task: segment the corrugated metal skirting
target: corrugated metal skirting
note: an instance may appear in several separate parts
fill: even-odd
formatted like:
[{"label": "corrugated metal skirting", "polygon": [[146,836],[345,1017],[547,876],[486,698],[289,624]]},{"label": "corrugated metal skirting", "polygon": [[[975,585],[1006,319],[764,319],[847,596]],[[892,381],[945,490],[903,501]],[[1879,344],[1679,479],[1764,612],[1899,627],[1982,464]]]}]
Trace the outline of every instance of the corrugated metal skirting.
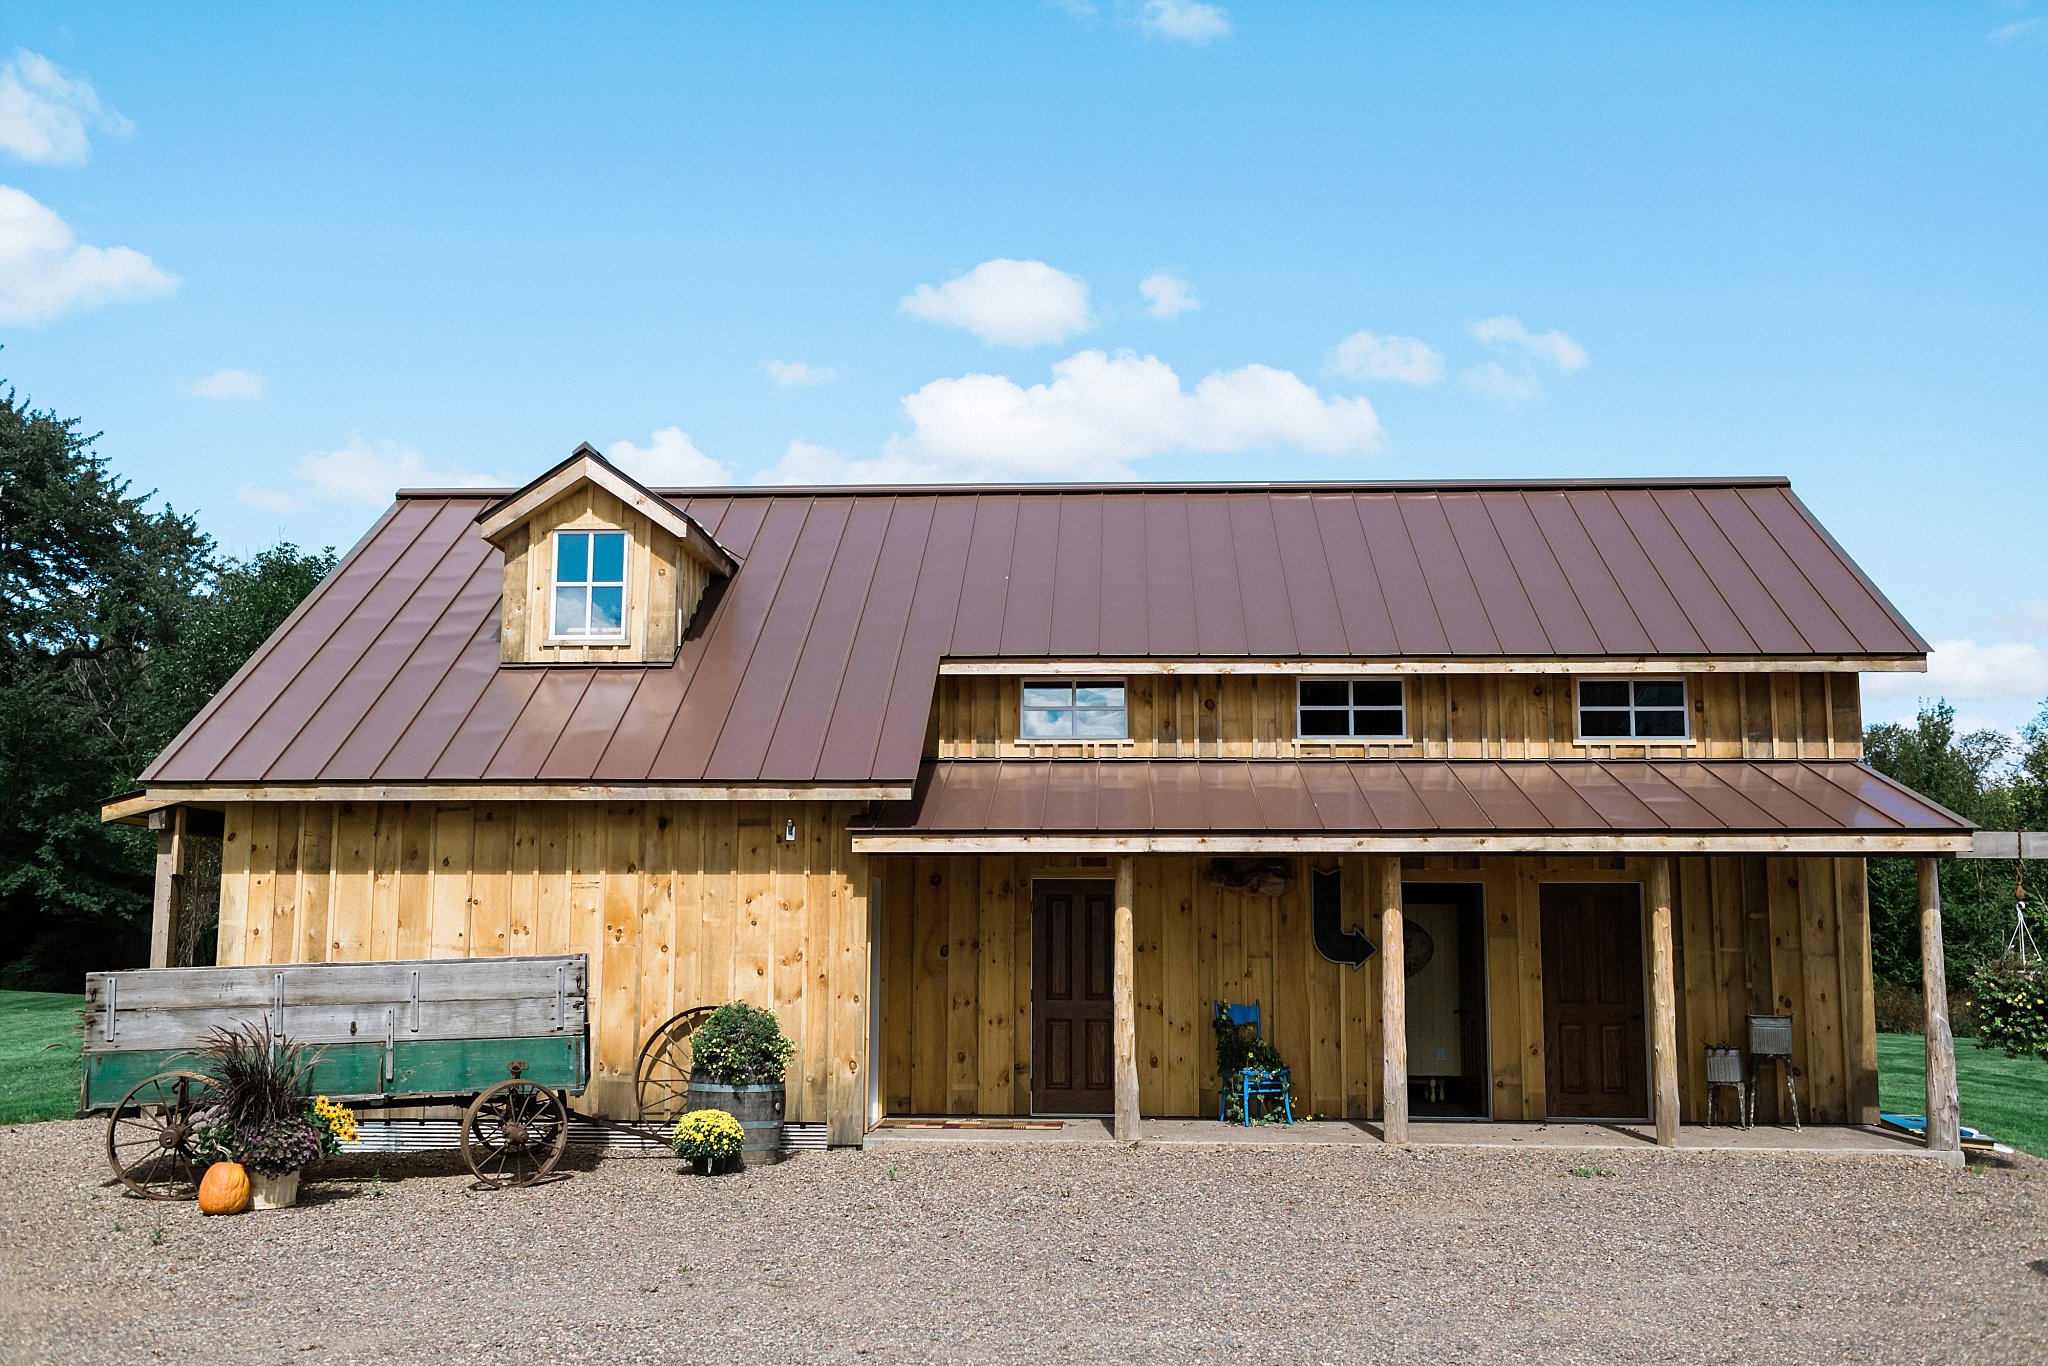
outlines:
[{"label": "corrugated metal skirting", "polygon": [[[357,1154],[429,1152],[460,1147],[461,1121],[453,1118],[401,1119],[364,1119],[358,1121],[359,1140],[341,1145],[344,1153]],[[607,1157],[672,1157],[666,1124],[604,1124],[572,1117],[568,1142],[572,1147],[600,1150]],[[784,1124],[782,1151],[823,1151],[827,1146],[826,1124]]]}]

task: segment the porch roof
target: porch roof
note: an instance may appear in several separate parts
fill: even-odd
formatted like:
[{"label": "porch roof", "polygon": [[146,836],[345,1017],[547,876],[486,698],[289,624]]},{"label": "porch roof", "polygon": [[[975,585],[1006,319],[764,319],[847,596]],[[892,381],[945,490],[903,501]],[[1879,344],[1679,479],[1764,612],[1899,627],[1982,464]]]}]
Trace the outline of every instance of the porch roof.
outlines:
[{"label": "porch roof", "polygon": [[928,762],[912,800],[883,804],[869,823],[853,829],[854,847],[865,852],[1022,851],[1125,852],[1513,852],[1921,854],[1965,851],[1970,847],[1972,824],[1863,764],[1851,761],[1139,760],[1002,760]]}]

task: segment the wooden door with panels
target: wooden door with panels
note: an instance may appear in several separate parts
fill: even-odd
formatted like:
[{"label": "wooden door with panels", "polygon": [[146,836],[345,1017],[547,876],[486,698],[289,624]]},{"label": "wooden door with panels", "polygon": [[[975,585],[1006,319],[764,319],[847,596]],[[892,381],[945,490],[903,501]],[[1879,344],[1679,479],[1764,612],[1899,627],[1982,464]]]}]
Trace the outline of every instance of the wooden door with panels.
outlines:
[{"label": "wooden door with panels", "polygon": [[1629,883],[1577,885],[1549,884],[1541,888],[1541,908],[1545,1065],[1548,1115],[1555,1118],[1643,1120],[1649,1117],[1642,905],[1639,886]]},{"label": "wooden door with panels", "polygon": [[1105,1115],[1113,1112],[1113,959],[1114,883],[1109,881],[1041,880],[1032,885],[1032,1110],[1038,1115]]}]

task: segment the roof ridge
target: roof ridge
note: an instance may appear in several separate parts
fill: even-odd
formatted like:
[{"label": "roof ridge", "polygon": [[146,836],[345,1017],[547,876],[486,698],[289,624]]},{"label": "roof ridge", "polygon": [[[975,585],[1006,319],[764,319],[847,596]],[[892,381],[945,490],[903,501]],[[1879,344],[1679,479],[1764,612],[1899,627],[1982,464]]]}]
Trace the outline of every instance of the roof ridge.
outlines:
[{"label": "roof ridge", "polygon": [[[1780,475],[1748,476],[1476,479],[1246,482],[1222,481],[1058,483],[1011,483],[763,485],[647,488],[663,499],[716,497],[727,498],[863,496],[938,496],[1092,494],[1371,492],[1429,492],[1790,487],[1790,477]],[[427,498],[501,500],[521,490],[513,488],[487,487],[400,488],[395,496],[402,499]]]}]

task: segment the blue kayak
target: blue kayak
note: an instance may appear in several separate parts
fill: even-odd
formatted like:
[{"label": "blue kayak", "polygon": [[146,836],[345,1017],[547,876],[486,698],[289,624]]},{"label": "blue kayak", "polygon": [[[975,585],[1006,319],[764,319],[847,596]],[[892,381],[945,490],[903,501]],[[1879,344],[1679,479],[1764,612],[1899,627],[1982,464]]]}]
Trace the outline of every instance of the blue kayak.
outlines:
[{"label": "blue kayak", "polygon": [[[1881,1126],[1903,1133],[1925,1138],[1926,1122],[1924,1115],[1880,1112]],[[1995,1139],[1970,1126],[1964,1125],[1959,1127],[1963,1147],[1989,1151],[1995,1147]]]}]

